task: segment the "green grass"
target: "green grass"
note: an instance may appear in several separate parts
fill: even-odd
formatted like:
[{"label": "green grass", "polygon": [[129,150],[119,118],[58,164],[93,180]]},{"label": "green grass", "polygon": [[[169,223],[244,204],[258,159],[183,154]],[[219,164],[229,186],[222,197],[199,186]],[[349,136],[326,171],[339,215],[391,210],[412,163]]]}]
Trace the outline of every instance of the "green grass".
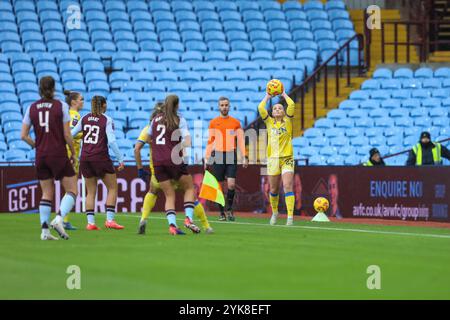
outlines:
[{"label": "green grass", "polygon": [[[259,219],[238,219],[237,223],[219,223],[210,218],[216,233],[173,237],[168,235],[166,222],[161,215],[153,214],[149,222],[148,235],[136,236],[138,219],[136,215],[120,216],[116,219],[127,228],[121,231],[105,230],[94,232],[79,230],[70,232],[71,239],[67,241],[41,241],[37,215],[0,214],[0,299],[450,299],[450,233],[448,229],[340,224],[320,224],[308,222],[296,222],[296,227],[268,226],[267,221]],[[66,285],[68,265],[78,265],[81,269],[81,290],[67,290]],[[381,269],[381,290],[370,290],[365,286],[369,275],[365,272],[369,265],[378,265]],[[78,227],[85,227],[85,216],[72,214],[71,221]],[[99,225],[103,224],[104,216],[100,215],[96,219]]]}]

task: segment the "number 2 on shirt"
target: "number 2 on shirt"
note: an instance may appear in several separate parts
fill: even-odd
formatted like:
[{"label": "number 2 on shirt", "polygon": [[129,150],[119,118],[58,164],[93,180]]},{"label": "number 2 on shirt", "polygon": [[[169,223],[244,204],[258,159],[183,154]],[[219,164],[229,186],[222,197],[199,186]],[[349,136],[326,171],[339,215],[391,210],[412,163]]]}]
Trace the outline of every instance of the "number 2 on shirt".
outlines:
[{"label": "number 2 on shirt", "polygon": [[161,124],[158,124],[156,129],[158,133],[159,132],[160,132],[156,139],[156,144],[161,145],[165,145],[165,140],[164,135],[166,131],[166,126]]}]

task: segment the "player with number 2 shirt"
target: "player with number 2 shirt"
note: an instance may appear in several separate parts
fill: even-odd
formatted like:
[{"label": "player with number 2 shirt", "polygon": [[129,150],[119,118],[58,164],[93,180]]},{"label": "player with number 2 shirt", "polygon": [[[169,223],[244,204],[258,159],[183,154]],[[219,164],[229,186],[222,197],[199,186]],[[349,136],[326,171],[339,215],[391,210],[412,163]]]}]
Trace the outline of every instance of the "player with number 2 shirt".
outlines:
[{"label": "player with number 2 shirt", "polygon": [[195,192],[192,177],[188,172],[183,157],[184,149],[191,146],[191,140],[185,119],[179,116],[178,112],[179,104],[179,98],[175,95],[168,95],[166,98],[159,114],[155,116],[151,122],[148,133],[148,142],[151,146],[151,155],[155,176],[160,185],[165,195],[165,210],[169,225],[169,233],[173,235],[185,234],[177,226],[176,222],[175,201],[176,199],[175,190],[172,184],[172,180],[178,181],[184,193],[185,227],[198,234],[200,230],[193,222],[195,199]]}]

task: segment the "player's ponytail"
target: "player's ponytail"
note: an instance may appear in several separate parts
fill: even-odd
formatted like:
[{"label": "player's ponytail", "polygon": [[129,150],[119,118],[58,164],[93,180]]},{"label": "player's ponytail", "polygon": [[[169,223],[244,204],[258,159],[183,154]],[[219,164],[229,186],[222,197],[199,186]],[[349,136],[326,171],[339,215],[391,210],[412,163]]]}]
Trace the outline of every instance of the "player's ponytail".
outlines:
[{"label": "player's ponytail", "polygon": [[150,122],[160,113],[162,112],[163,107],[164,103],[160,102],[157,102],[154,107],[154,109],[150,117]]},{"label": "player's ponytail", "polygon": [[103,114],[106,110],[106,99],[102,96],[94,96],[91,101],[91,111],[92,115],[97,116],[97,117]]},{"label": "player's ponytail", "polygon": [[64,90],[64,95],[66,96],[65,101],[68,105],[70,108],[72,105],[72,101],[79,99],[80,93],[76,92],[77,91]]},{"label": "player's ponytail", "polygon": [[39,93],[41,97],[41,98],[51,100],[54,98],[55,86],[55,80],[50,76],[45,76],[40,79],[39,84]]},{"label": "player's ponytail", "polygon": [[179,99],[177,95],[168,95],[165,100],[162,110],[167,128],[170,130],[174,130],[178,128],[179,124],[178,108],[179,106]]}]

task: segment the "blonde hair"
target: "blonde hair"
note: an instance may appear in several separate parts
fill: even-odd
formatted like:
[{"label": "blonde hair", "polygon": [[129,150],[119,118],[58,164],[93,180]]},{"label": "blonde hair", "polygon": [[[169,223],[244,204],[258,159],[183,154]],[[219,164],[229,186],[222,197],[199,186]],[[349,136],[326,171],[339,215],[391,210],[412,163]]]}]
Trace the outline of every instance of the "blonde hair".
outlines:
[{"label": "blonde hair", "polygon": [[106,110],[106,99],[102,96],[95,96],[92,98],[91,105],[91,113],[95,116],[99,116],[103,114]]},{"label": "blonde hair", "polygon": [[162,110],[164,103],[162,102],[157,102],[154,107],[154,109],[150,117],[150,121],[152,121],[158,114],[162,112]]},{"label": "blonde hair", "polygon": [[168,95],[166,98],[161,110],[164,115],[164,119],[166,127],[170,130],[174,130],[178,128],[179,124],[179,117],[177,113],[178,111],[179,103],[179,99],[177,95]]},{"label": "blonde hair", "polygon": [[65,100],[69,107],[72,107],[72,101],[76,100],[81,94],[79,92],[67,90],[63,90],[65,91],[63,92],[66,97]]}]

